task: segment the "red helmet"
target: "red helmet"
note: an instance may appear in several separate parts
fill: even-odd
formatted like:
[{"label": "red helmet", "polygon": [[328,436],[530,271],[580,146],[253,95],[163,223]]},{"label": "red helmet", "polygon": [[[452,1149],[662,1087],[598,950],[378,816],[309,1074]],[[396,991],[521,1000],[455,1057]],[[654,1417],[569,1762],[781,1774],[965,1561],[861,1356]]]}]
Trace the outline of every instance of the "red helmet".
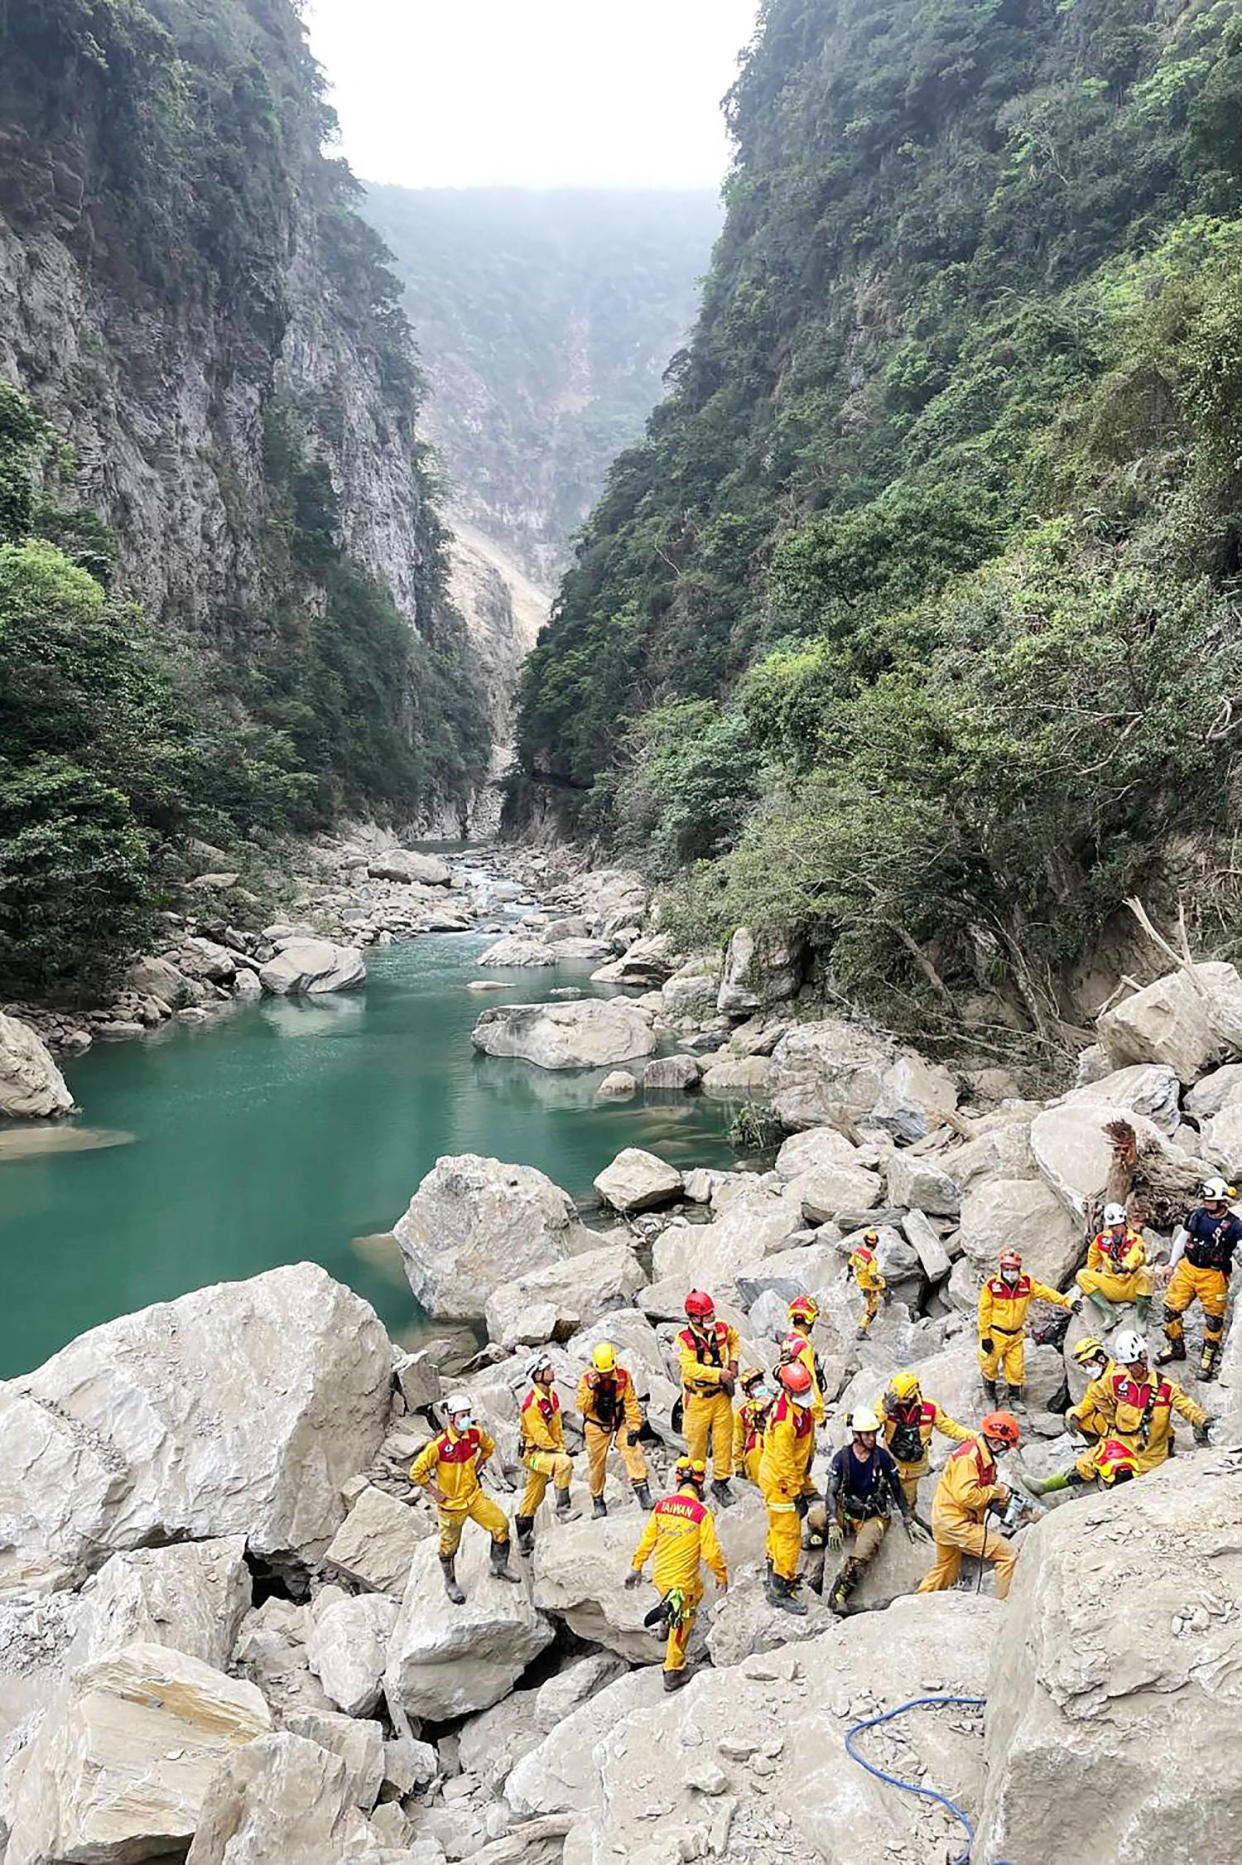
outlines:
[{"label": "red helmet", "polygon": [[1095,1452],[1094,1461],[1098,1479],[1104,1487],[1110,1488],[1116,1484],[1132,1480],[1139,1474],[1138,1461],[1133,1449],[1116,1439],[1106,1439]]},{"label": "red helmet", "polygon": [[1010,1269],[1020,1270],[1022,1266],[1022,1258],[1019,1251],[1011,1249],[1003,1252],[1000,1257],[1000,1266],[1001,1270]]},{"label": "red helmet", "polygon": [[685,1299],[684,1311],[689,1319],[711,1319],[715,1312],[714,1301],[708,1294],[699,1290],[692,1290]]},{"label": "red helmet", "polygon": [[1002,1443],[1011,1448],[1016,1447],[1020,1440],[1020,1428],[1015,1417],[1009,1411],[997,1411],[989,1414],[982,1420],[980,1430],[985,1437]]},{"label": "red helmet", "polygon": [[794,1298],[789,1304],[788,1315],[791,1322],[798,1320],[805,1320],[813,1323],[818,1317],[819,1312],[818,1305],[810,1295],[803,1295]]},{"label": "red helmet", "polygon": [[811,1372],[802,1361],[792,1361],[781,1365],[778,1370],[778,1378],[786,1393],[796,1399],[803,1398],[812,1391],[813,1383]]}]

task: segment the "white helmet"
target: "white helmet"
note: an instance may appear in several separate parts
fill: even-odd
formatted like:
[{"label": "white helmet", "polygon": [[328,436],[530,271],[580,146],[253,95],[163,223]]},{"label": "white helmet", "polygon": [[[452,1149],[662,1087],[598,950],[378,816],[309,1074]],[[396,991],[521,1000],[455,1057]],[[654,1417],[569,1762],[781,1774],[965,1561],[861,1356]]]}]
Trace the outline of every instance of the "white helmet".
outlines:
[{"label": "white helmet", "polygon": [[472,1409],[472,1402],[468,1395],[458,1393],[450,1396],[445,1404],[445,1415],[450,1419],[460,1415],[470,1413]]},{"label": "white helmet", "polygon": [[1119,1330],[1113,1344],[1113,1356],[1118,1363],[1126,1364],[1147,1360],[1147,1344],[1143,1335],[1134,1328]]},{"label": "white helmet", "polygon": [[1229,1197],[1229,1187],[1223,1179],[1217,1178],[1211,1178],[1204,1182],[1201,1189],[1201,1195],[1206,1202],[1226,1202]]},{"label": "white helmet", "polygon": [[863,1407],[853,1411],[849,1420],[849,1428],[852,1433],[877,1433],[881,1430],[880,1420],[872,1409]]},{"label": "white helmet", "polygon": [[526,1361],[524,1371],[525,1378],[532,1381],[536,1380],[540,1371],[552,1365],[551,1358],[547,1351],[531,1354]]},{"label": "white helmet", "polygon": [[1103,1223],[1107,1228],[1117,1224],[1124,1224],[1127,1220],[1126,1209],[1122,1204],[1111,1203],[1105,1206],[1103,1217]]}]

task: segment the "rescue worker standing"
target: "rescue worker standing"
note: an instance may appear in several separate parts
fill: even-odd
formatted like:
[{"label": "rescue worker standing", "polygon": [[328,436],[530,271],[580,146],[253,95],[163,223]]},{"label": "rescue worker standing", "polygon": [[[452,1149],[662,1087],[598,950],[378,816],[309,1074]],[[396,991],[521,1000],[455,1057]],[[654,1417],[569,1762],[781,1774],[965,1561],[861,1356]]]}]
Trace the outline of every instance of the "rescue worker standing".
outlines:
[{"label": "rescue worker standing", "polygon": [[872,1228],[865,1232],[861,1245],[856,1247],[848,1259],[848,1268],[864,1298],[864,1316],[856,1331],[856,1338],[860,1340],[867,1336],[887,1292],[887,1283],[878,1266],[879,1233]]},{"label": "rescue worker standing", "polygon": [[598,1343],[593,1350],[592,1367],[582,1374],[576,1394],[577,1407],[583,1418],[593,1516],[599,1517],[608,1514],[605,1498],[607,1454],[615,1443],[640,1505],[648,1511],[653,1507],[645,1458],[638,1442],[644,1422],[633,1380],[626,1369],[618,1364],[615,1344],[606,1341]]},{"label": "rescue worker standing", "polygon": [[1229,1284],[1235,1252],[1242,1243],[1242,1224],[1229,1207],[1233,1190],[1221,1179],[1209,1179],[1202,1188],[1203,1203],[1190,1213],[1174,1237],[1163,1315],[1165,1342],[1157,1357],[1157,1366],[1186,1358],[1183,1315],[1197,1298],[1203,1308],[1204,1330],[1199,1376],[1203,1381],[1215,1378],[1224,1333]]},{"label": "rescue worker standing", "polygon": [[995,1564],[997,1598],[1007,1597],[1018,1555],[1011,1542],[988,1527],[986,1517],[994,1507],[1004,1508],[1009,1502],[1011,1491],[999,1478],[996,1459],[1019,1444],[1020,1432],[1016,1419],[1006,1411],[995,1411],[983,1419],[979,1432],[951,1453],[937,1488],[932,1510],[932,1534],[938,1559],[917,1589],[920,1594],[953,1588],[959,1576],[963,1552]]},{"label": "rescue worker standing", "polygon": [[840,1569],[827,1601],[835,1613],[842,1614],[868,1563],[875,1557],[886,1533],[893,1506],[900,1512],[910,1541],[928,1541],[927,1531],[915,1520],[894,1459],[878,1441],[881,1422],[874,1412],[860,1407],[849,1419],[851,1442],[832,1459],[826,1489],[827,1545],[831,1552],[841,1551],[847,1531],[854,1536],[853,1550]]},{"label": "rescue worker standing", "polygon": [[496,1577],[518,1585],[518,1576],[507,1571],[510,1542],[508,1521],[502,1510],[482,1489],[478,1473],[494,1452],[495,1444],[489,1434],[474,1424],[469,1397],[455,1394],[446,1404],[447,1428],[427,1444],[409,1469],[410,1482],[429,1491],[439,1511],[439,1553],[446,1593],[454,1605],[463,1605],[466,1597],[455,1577],[455,1560],[466,1520],[474,1520],[492,1536],[491,1571]]},{"label": "rescue worker standing", "polygon": [[1174,1382],[1149,1369],[1146,1341],[1136,1330],[1122,1330],[1114,1342],[1115,1369],[1108,1386],[1113,1419],[1108,1434],[1134,1450],[1141,1475],[1167,1461],[1173,1447],[1173,1416],[1174,1412],[1192,1425],[1195,1441],[1202,1446],[1209,1443],[1210,1416]]},{"label": "rescue worker standing", "polygon": [[826,1415],[822,1392],[823,1380],[822,1369],[811,1339],[812,1330],[819,1315],[818,1305],[808,1294],[794,1298],[788,1309],[789,1331],[780,1342],[780,1360],[788,1362],[797,1361],[806,1367],[812,1378],[813,1399],[812,1413],[816,1425],[824,1423]]},{"label": "rescue worker standing", "polygon": [[935,1430],[956,1443],[967,1441],[973,1434],[947,1415],[936,1402],[924,1398],[917,1375],[903,1370],[891,1378],[882,1400],[882,1428],[885,1444],[896,1465],[906,1501],[912,1510],[917,1507],[919,1481],[930,1472],[930,1440]]},{"label": "rescue worker standing", "polygon": [[563,1418],[555,1384],[554,1366],[546,1353],[536,1353],[529,1358],[525,1371],[531,1385],[521,1407],[519,1455],[529,1475],[516,1518],[518,1551],[529,1555],[534,1545],[534,1518],[551,1481],[556,1493],[555,1515],[560,1522],[576,1520],[578,1512],[571,1509],[570,1492],[573,1465],[566,1449]]},{"label": "rescue worker standing", "polygon": [[1054,1289],[1033,1280],[1022,1272],[1022,1257],[1015,1249],[1001,1254],[998,1275],[987,1280],[980,1291],[978,1309],[979,1360],[985,1392],[994,1404],[998,1396],[998,1375],[1008,1384],[1010,1400],[1022,1400],[1025,1381],[1025,1337],[1027,1313],[1032,1300],[1042,1300],[1063,1309],[1075,1310],[1079,1304]]},{"label": "rescue worker standing", "polygon": [[1109,1383],[1116,1367],[1102,1342],[1090,1335],[1079,1341],[1072,1350],[1072,1357],[1088,1376],[1088,1384],[1081,1400],[1066,1412],[1065,1419],[1069,1431],[1093,1444],[1108,1434],[1114,1410]]},{"label": "rescue worker standing", "polygon": [[689,1680],[685,1656],[697,1612],[704,1593],[701,1562],[711,1569],[721,1595],[728,1590],[727,1564],[715,1530],[714,1517],[702,1499],[707,1469],[702,1461],[682,1456],[675,1468],[676,1491],[657,1502],[640,1537],[625,1584],[628,1589],[639,1585],[647,1559],[654,1553],[653,1579],[665,1609],[668,1631],[664,1668],[664,1689],[673,1692]]},{"label": "rescue worker standing", "polygon": [[812,1377],[803,1364],[794,1362],[779,1367],[777,1377],[781,1389],[766,1426],[759,1466],[759,1483],[768,1513],[766,1594],[770,1603],[797,1616],[806,1615],[807,1605],[796,1597],[802,1522],[816,1494],[810,1475],[815,1446],[815,1428],[812,1410]]},{"label": "rescue worker standing", "polygon": [[1124,1205],[1108,1204],[1104,1212],[1104,1227],[1090,1242],[1086,1267],[1077,1273],[1076,1284],[1099,1313],[1106,1326],[1114,1326],[1118,1318],[1114,1304],[1136,1304],[1139,1326],[1146,1326],[1154,1285],[1151,1272],[1147,1267],[1147,1250],[1144,1238],[1129,1226]]},{"label": "rescue worker standing", "polygon": [[742,1372],[740,1382],[744,1397],[735,1414],[733,1449],[733,1469],[758,1486],[764,1430],[777,1396],[762,1370],[752,1368]]},{"label": "rescue worker standing", "polygon": [[683,1427],[691,1460],[706,1464],[710,1442],[713,1479],[712,1494],[722,1506],[728,1507],[734,1499],[728,1485],[732,1473],[733,1421],[732,1396],[737,1378],[739,1350],[737,1332],[726,1323],[717,1319],[712,1298],[702,1291],[695,1290],[686,1295],[685,1308],[688,1326],[677,1335],[683,1396]]}]

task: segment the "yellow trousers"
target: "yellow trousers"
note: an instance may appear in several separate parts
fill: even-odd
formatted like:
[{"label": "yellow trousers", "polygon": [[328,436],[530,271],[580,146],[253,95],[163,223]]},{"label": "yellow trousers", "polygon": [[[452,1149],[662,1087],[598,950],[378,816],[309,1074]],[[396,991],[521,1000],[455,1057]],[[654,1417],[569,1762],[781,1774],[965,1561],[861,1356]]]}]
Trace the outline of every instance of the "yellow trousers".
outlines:
[{"label": "yellow trousers", "polygon": [[937,1560],[917,1589],[920,1594],[953,1588],[959,1577],[963,1552],[994,1563],[996,1572],[995,1596],[1002,1600],[1007,1597],[1018,1556],[1017,1551],[1009,1541],[980,1523],[970,1522],[957,1527],[936,1521],[933,1516],[933,1531]]},{"label": "yellow trousers", "polygon": [[623,1424],[612,1431],[589,1419],[584,1421],[585,1443],[588,1456],[588,1479],[590,1495],[595,1498],[603,1495],[606,1482],[606,1465],[609,1449],[614,1443],[621,1456],[627,1474],[632,1484],[643,1484],[647,1479],[647,1465],[640,1446],[628,1444],[628,1428]]},{"label": "yellow trousers", "polygon": [[762,1457],[762,1440],[760,1439],[749,1452],[745,1453],[740,1474],[757,1486],[759,1485],[759,1468]]},{"label": "yellow trousers", "polygon": [[1184,1331],[1181,1317],[1197,1298],[1203,1308],[1205,1341],[1219,1342],[1223,1334],[1223,1324],[1228,1298],[1229,1280],[1222,1271],[1214,1269],[1196,1269],[1184,1255],[1176,1266],[1164,1298],[1164,1332],[1170,1341],[1181,1341]]},{"label": "yellow trousers", "polygon": [[1085,1294],[1097,1293],[1110,1303],[1125,1304],[1136,1302],[1140,1296],[1144,1297],[1152,1295],[1154,1285],[1151,1273],[1145,1266],[1123,1274],[1115,1274],[1104,1271],[1080,1270],[1076,1276],[1077,1287]]},{"label": "yellow trousers", "polygon": [[666,1672],[677,1672],[685,1668],[687,1650],[697,1614],[698,1607],[704,1595],[704,1587],[701,1577],[696,1577],[682,1589],[686,1599],[686,1610],[680,1624],[675,1626],[670,1623],[663,1667]]},{"label": "yellow trousers", "polygon": [[439,1554],[446,1557],[455,1555],[460,1544],[466,1520],[471,1519],[488,1531],[495,1543],[506,1543],[509,1538],[509,1523],[504,1513],[490,1497],[480,1488],[465,1506],[450,1509],[440,1508],[438,1512],[439,1528]]},{"label": "yellow trousers", "polygon": [[791,1581],[797,1578],[802,1537],[802,1522],[793,1503],[781,1497],[765,1493],[768,1516],[766,1551],[774,1572],[783,1579]]},{"label": "yellow trousers", "polygon": [[707,1462],[709,1438],[711,1446],[712,1474],[715,1481],[727,1481],[732,1474],[732,1443],[734,1423],[732,1403],[728,1394],[721,1391],[708,1395],[691,1393],[684,1403],[683,1425],[690,1457],[695,1460]]},{"label": "yellow trousers", "polygon": [[[984,1380],[995,1380],[1000,1376],[1010,1387],[1020,1388],[1024,1385],[1025,1369],[1025,1334],[1008,1335],[994,1329],[989,1336],[981,1337],[979,1349],[979,1363]],[[994,1350],[989,1354],[983,1350],[982,1338],[991,1338]]]},{"label": "yellow trousers", "polygon": [[870,1329],[881,1307],[883,1291],[876,1289],[867,1289],[862,1291],[864,1299],[864,1316],[861,1325],[862,1329]]},{"label": "yellow trousers", "polygon": [[543,1500],[550,1481],[558,1489],[568,1489],[572,1478],[572,1463],[567,1454],[538,1451],[530,1451],[521,1460],[529,1474],[518,1513],[524,1517],[534,1516]]},{"label": "yellow trousers", "polygon": [[922,1459],[914,1464],[895,1459],[902,1488],[908,1503],[912,1509],[917,1505],[919,1484],[922,1477],[930,1471],[930,1456],[925,1453]]},{"label": "yellow trousers", "polygon": [[888,1528],[887,1518],[882,1517],[871,1517],[864,1520],[849,1519],[846,1524],[847,1531],[853,1534],[852,1558],[864,1564],[869,1563],[878,1552]]}]

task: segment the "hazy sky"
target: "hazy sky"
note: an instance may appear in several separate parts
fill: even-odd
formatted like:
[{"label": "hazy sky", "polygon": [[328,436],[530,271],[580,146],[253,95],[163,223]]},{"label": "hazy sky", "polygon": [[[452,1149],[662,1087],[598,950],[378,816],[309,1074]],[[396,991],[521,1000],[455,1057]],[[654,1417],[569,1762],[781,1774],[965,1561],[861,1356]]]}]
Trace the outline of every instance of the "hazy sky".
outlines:
[{"label": "hazy sky", "polygon": [[716,186],[724,176],[730,154],[718,104],[735,77],[737,55],[751,35],[759,0],[307,0],[304,10],[314,53],[326,71],[342,131],[341,149],[362,179],[416,186]]}]

